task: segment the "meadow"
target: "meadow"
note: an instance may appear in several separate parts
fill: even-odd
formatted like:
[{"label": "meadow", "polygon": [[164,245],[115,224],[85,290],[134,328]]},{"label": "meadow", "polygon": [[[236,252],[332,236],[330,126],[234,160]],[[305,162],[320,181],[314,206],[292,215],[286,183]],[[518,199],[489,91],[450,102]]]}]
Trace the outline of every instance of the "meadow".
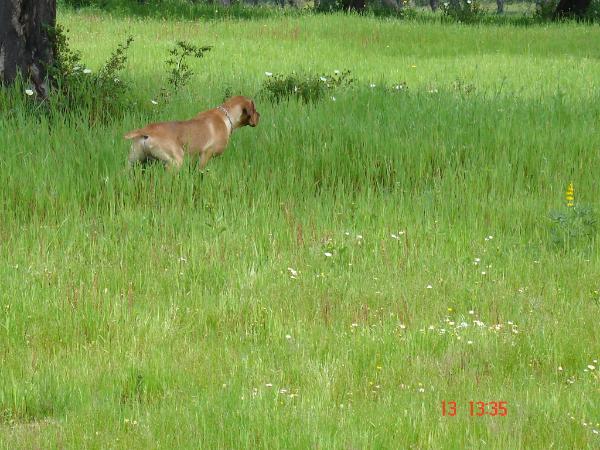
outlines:
[{"label": "meadow", "polygon": [[[91,125],[80,110],[61,116],[33,118],[21,110],[3,111],[0,130],[0,448],[60,448],[477,449],[579,449],[600,447],[600,244],[594,231],[584,232],[572,212],[579,207],[591,225],[600,212],[600,27],[570,23],[524,27],[403,21],[333,14],[214,20],[167,20],[62,10],[58,17],[93,72],[130,33],[134,38],[123,77],[140,103],[108,123]],[[151,120],[183,119],[219,104],[227,93],[255,96],[262,123],[235,132],[225,155],[211,161],[204,175],[192,166],[172,175],[159,167],[127,172],[125,132]],[[350,69],[355,83],[310,105],[293,100],[273,103],[259,96],[266,74],[328,73]],[[215,47],[202,59],[193,61],[194,78],[169,103],[151,104],[165,76],[164,59],[178,39]],[[471,416],[469,402],[506,402],[507,415]],[[456,416],[442,415],[443,401],[457,403]],[[574,185],[574,207],[564,198],[569,182]]]}]

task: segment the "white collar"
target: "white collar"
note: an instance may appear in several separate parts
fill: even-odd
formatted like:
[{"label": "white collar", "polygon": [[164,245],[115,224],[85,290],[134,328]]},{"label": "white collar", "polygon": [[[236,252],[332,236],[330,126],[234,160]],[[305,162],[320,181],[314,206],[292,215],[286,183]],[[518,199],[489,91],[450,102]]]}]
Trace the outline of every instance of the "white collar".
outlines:
[{"label": "white collar", "polygon": [[232,134],[234,129],[232,120],[230,115],[231,114],[227,111],[228,110],[221,105],[216,108],[221,111],[225,114],[230,126],[230,130],[229,134],[231,135]]}]

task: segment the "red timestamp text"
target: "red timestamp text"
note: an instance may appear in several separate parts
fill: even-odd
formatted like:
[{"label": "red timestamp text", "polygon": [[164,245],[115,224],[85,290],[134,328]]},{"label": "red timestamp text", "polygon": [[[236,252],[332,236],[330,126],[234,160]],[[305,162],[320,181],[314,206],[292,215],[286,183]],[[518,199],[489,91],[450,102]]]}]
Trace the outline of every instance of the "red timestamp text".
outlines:
[{"label": "red timestamp text", "polygon": [[450,401],[442,400],[442,416],[454,417],[459,413],[459,409],[464,410],[472,417],[493,416],[499,416],[503,417],[508,415],[508,401],[492,401],[488,402],[478,401],[470,401],[459,407],[456,401]]}]

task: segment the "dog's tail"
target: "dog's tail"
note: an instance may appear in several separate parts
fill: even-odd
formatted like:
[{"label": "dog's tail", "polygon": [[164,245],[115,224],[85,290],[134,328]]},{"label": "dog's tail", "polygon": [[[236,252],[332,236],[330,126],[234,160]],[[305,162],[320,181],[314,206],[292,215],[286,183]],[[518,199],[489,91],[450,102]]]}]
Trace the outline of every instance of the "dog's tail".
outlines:
[{"label": "dog's tail", "polygon": [[124,135],[125,140],[126,139],[132,139],[140,137],[147,137],[146,130],[144,129],[137,129],[129,132]]}]

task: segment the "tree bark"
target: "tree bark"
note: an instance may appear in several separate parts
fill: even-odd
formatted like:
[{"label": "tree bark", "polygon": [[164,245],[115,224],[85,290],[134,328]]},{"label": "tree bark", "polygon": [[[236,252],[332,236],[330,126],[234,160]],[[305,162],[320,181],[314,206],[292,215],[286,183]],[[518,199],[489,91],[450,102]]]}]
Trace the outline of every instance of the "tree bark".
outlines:
[{"label": "tree bark", "polygon": [[344,0],[340,3],[342,3],[344,10],[346,10],[351,11],[349,10],[360,12],[364,10],[366,5],[365,0]]},{"label": "tree bark", "polygon": [[432,12],[436,12],[436,11],[438,8],[438,1],[436,0],[429,0],[429,2]]},{"label": "tree bark", "polygon": [[568,17],[572,17],[583,18],[587,10],[591,3],[591,0],[560,0],[554,12],[554,19],[558,19]]},{"label": "tree bark", "polygon": [[56,0],[0,0],[0,84],[11,84],[20,72],[24,78],[32,82],[39,96],[47,97],[46,66],[53,61],[52,46],[46,31],[46,27],[54,27],[56,22]]},{"label": "tree bark", "polygon": [[383,0],[383,4],[388,8],[397,11],[401,10],[403,5],[402,0],[398,2],[395,0]]},{"label": "tree bark", "polygon": [[504,0],[496,0],[497,6],[497,14],[503,14],[504,12]]}]

